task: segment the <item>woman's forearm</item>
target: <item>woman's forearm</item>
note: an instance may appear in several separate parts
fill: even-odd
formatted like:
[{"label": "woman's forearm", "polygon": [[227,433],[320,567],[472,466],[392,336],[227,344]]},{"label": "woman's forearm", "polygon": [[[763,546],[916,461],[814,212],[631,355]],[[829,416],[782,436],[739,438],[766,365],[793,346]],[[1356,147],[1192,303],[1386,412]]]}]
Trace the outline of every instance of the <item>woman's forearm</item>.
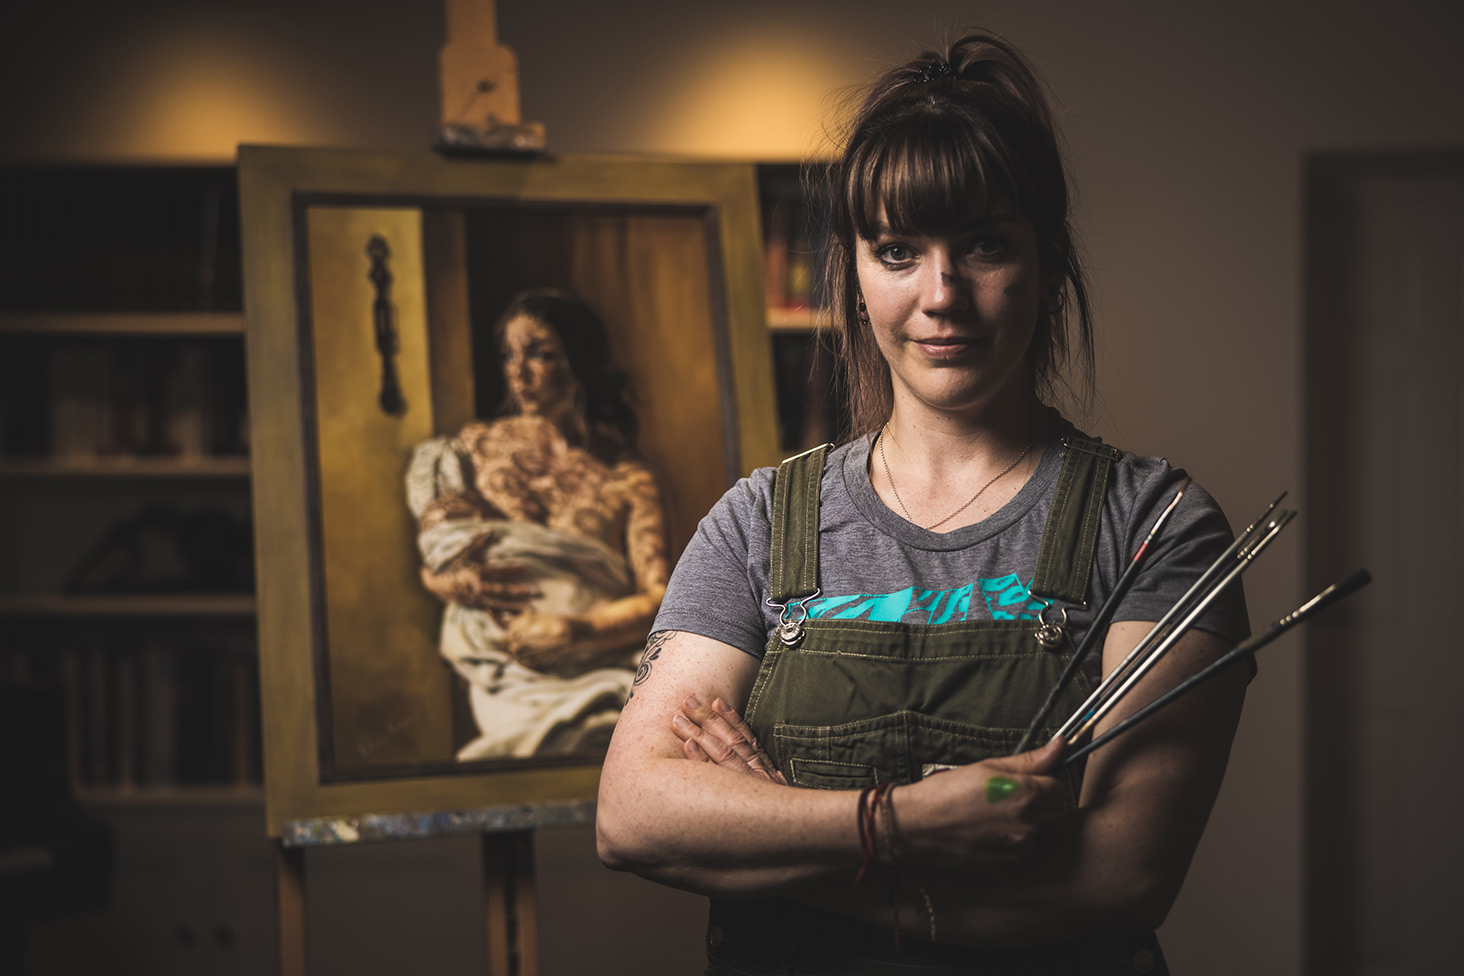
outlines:
[{"label": "woman's forearm", "polygon": [[656,881],[705,894],[734,897],[768,895],[851,876],[860,863],[855,794],[790,788],[714,765],[685,759],[681,742],[670,727],[680,707],[693,693],[743,703],[756,675],[758,660],[730,646],[691,634],[670,632],[656,635],[644,652],[633,693],[623,710],[603,766],[597,814],[597,841],[601,859],[613,869],[632,871]]},{"label": "woman's forearm", "polygon": [[582,614],[566,615],[528,611],[511,620],[504,634],[504,646],[523,664],[532,668],[570,674],[601,666],[626,663],[629,650],[645,640],[660,602],[661,592],[636,594],[600,605]]},{"label": "woman's forearm", "polygon": [[[858,820],[860,791],[827,791],[784,786],[710,762],[687,759],[692,742],[708,756],[718,751],[709,736],[735,737],[702,701],[744,702],[757,672],[757,660],[732,647],[690,634],[669,633],[643,658],[633,695],[623,711],[602,772],[598,819],[599,848],[605,863],[669,884],[709,894],[748,897],[783,894],[820,883],[848,884],[864,861]],[[899,789],[895,820],[876,812],[880,828],[868,834],[888,857],[885,826],[897,826],[908,862],[926,872],[958,877],[1006,869],[1026,858],[1041,822],[1061,808],[1061,786],[1045,773],[1061,756],[1051,748],[956,769]],[[1017,790],[998,804],[987,799],[986,783],[997,775],[1010,779]]]},{"label": "woman's forearm", "polygon": [[578,651],[589,653],[605,650],[621,650],[644,643],[664,593],[664,587],[659,587],[657,592],[643,592],[605,603],[571,619],[574,630],[573,646]]},{"label": "woman's forearm", "polygon": [[[1157,885],[1164,873],[1145,870],[1143,863],[1118,863],[1121,852],[1114,850],[1112,829],[1098,818],[1073,815],[1069,820],[1049,826],[1030,860],[1005,876],[977,873],[961,878],[929,874],[909,865],[900,866],[896,899],[902,934],[929,940],[933,914],[937,941],[950,944],[1009,947],[1043,943],[1058,938],[1079,938],[1117,930],[1158,927],[1171,901]],[[896,914],[882,878],[857,887],[847,884],[823,885],[793,894],[797,899],[819,908],[840,912],[881,927],[892,926]]]},{"label": "woman's forearm", "polygon": [[[977,767],[958,768],[891,791],[901,924],[915,937],[929,938],[929,913],[938,914],[941,941],[1006,947],[1050,940],[1055,930],[1074,938],[1114,930],[1158,927],[1176,898],[1220,782],[1243,687],[1236,681],[1231,688],[1221,684],[1096,753],[1089,763],[1081,810],[1047,817],[1030,857],[1007,864],[961,866],[962,853],[980,847],[976,824],[1009,807],[1009,800],[990,807],[973,787],[983,783]],[[757,770],[737,758],[758,746],[736,712],[697,709],[689,700],[676,727],[689,756],[706,758],[751,779]],[[844,878],[790,893],[801,901],[888,927],[894,916],[886,886],[877,882],[853,889]],[[1028,756],[1045,772],[1055,765],[1056,742]]]},{"label": "woman's forearm", "polygon": [[[597,840],[601,858],[608,866],[701,894],[732,898],[785,896],[883,926],[892,924],[893,914],[884,876],[873,869],[860,885],[852,883],[861,863],[854,792],[798,789],[771,784],[709,764],[676,759],[651,759],[614,774],[632,776],[636,785],[625,789],[609,774],[603,784],[597,823]],[[899,916],[906,935],[929,939],[929,910],[934,910],[939,942],[1007,947],[1050,940],[1055,929],[1079,937],[1114,929],[1158,926],[1169,902],[1153,883],[1160,876],[1139,863],[1116,863],[1123,853],[1113,849],[1110,825],[1101,817],[1074,816],[1070,821],[1047,828],[1032,859],[1011,872],[972,869],[958,876],[907,863],[900,866]]]},{"label": "woman's forearm", "polygon": [[[1081,808],[1048,824],[1029,861],[1005,878],[972,874],[969,880],[937,877],[916,869],[903,871],[901,922],[926,912],[917,882],[932,900],[941,941],[996,945],[1018,945],[1052,940],[1055,933],[1074,938],[1119,928],[1158,928],[1178,895],[1222,780],[1244,693],[1245,675],[1237,669],[1091,755],[1087,763]],[[1177,647],[1180,656],[1168,665],[1185,674],[1214,656],[1220,641],[1206,634],[1190,634]],[[839,910],[890,925],[889,908],[845,895]],[[1173,672],[1158,675],[1136,700],[1119,709],[1109,720],[1111,724],[1178,679]],[[1114,624],[1119,640],[1131,642],[1143,625]],[[896,789],[893,799],[898,826],[904,789]],[[841,897],[837,891],[812,896]],[[910,932],[919,937],[921,921]]]},{"label": "woman's forearm", "polygon": [[709,895],[735,898],[771,896],[822,882],[833,883],[853,876],[860,862],[854,793],[794,789],[736,774],[711,764],[644,754],[641,758],[608,763],[603,777],[597,816],[597,844],[602,861],[615,870],[628,870],[661,883]]}]

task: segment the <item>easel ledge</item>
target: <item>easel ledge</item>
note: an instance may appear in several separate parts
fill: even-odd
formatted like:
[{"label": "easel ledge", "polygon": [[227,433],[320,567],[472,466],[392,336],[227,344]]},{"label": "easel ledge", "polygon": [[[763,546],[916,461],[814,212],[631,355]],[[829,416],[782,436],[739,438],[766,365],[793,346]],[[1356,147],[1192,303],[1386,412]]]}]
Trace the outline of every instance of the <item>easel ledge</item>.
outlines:
[{"label": "easel ledge", "polygon": [[312,818],[286,821],[278,842],[285,848],[325,847],[379,841],[425,839],[462,835],[528,831],[544,827],[592,824],[595,819],[596,802],[592,800],[531,803],[463,810],[390,813]]},{"label": "easel ledge", "polygon": [[308,848],[469,835],[481,835],[487,941],[487,976],[537,976],[539,969],[537,945],[537,904],[532,843],[534,830],[544,827],[594,823],[596,805],[592,800],[512,805],[464,810],[372,814],[358,816],[313,818],[286,822],[276,849],[281,967],[281,976],[304,976],[307,971],[306,931],[305,853]]}]

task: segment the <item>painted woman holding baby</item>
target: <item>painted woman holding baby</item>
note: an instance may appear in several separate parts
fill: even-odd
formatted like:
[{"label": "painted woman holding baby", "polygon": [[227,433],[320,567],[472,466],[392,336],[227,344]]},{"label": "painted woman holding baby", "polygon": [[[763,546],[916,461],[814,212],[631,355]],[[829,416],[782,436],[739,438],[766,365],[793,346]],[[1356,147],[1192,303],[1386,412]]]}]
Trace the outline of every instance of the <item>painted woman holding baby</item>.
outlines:
[{"label": "painted woman holding baby", "polygon": [[587,304],[564,292],[543,290],[521,293],[504,310],[492,332],[501,352],[507,391],[505,415],[467,424],[454,436],[437,438],[418,446],[408,471],[408,503],[417,520],[423,584],[445,602],[440,651],[465,680],[480,735],[457,752],[459,760],[602,754],[631,687],[639,647],[660,603],[668,575],[663,509],[655,479],[635,453],[636,416],[628,400],[624,375],[613,369],[605,326]]}]

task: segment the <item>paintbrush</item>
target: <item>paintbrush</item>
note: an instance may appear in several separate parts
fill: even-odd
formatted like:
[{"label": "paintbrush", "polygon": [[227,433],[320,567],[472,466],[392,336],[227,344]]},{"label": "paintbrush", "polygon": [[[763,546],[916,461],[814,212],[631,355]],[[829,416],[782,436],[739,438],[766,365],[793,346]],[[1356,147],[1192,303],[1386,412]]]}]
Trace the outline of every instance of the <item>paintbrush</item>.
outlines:
[{"label": "paintbrush", "polygon": [[[1295,511],[1281,510],[1267,525],[1255,542],[1245,547],[1239,555],[1239,561],[1222,577],[1212,583],[1207,591],[1186,609],[1183,619],[1167,631],[1161,641],[1121,679],[1121,683],[1104,697],[1099,704],[1081,717],[1076,713],[1063,728],[1071,728],[1076,723],[1075,731],[1063,734],[1070,741],[1075,741],[1088,731],[1111,710],[1188,630],[1199,616],[1228,585],[1242,574],[1265,548],[1296,515]],[[1113,681],[1104,682],[1112,687]]]},{"label": "paintbrush", "polygon": [[1197,596],[1230,567],[1246,547],[1252,544],[1263,526],[1270,527],[1266,521],[1287,493],[1283,491],[1261,514],[1248,525],[1176,603],[1134,647],[1119,665],[1100,684],[1077,711],[1059,730],[1058,734],[1069,739],[1074,738],[1070,734],[1076,721],[1107,694],[1109,690],[1148,649],[1164,636],[1172,623]]},{"label": "paintbrush", "polygon": [[1108,623],[1120,602],[1131,587],[1153,544],[1159,535],[1165,522],[1178,505],[1191,481],[1187,476],[1181,484],[1174,498],[1162,512],[1115,584],[1113,590],[1097,612],[1089,628],[1040,708],[1029,724],[1015,751],[1019,753],[1026,751],[1042,722],[1046,720],[1061,694],[1106,629]]},{"label": "paintbrush", "polygon": [[1264,631],[1246,640],[1176,687],[1128,716],[1116,725],[1064,758],[1062,766],[1069,765],[1110,741],[1115,737],[1184,695],[1241,659],[1253,656],[1257,651],[1301,622],[1350,595],[1371,581],[1370,573],[1364,568],[1356,571],[1345,579],[1328,587],[1287,615],[1274,622]]}]

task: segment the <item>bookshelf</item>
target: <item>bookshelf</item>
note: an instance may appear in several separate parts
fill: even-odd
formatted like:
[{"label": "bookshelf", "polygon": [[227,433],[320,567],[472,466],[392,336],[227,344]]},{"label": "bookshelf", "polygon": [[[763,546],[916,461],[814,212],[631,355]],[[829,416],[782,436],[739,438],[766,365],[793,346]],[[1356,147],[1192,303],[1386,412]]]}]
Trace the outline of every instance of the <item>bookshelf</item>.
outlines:
[{"label": "bookshelf", "polygon": [[[124,572],[76,572],[86,560],[106,562],[105,541],[132,520],[141,550],[168,544],[168,532],[189,533],[188,519],[203,510],[235,523],[234,544],[247,562],[250,471],[242,350],[244,333],[234,172],[231,167],[7,166],[0,174],[0,514],[0,544],[17,555],[10,570],[0,569],[0,670],[62,672],[69,661],[111,656],[102,677],[76,679],[104,687],[116,713],[117,664],[166,647],[180,658],[250,661],[254,604],[246,572],[214,566],[212,580],[187,572],[186,553],[149,579],[127,579]],[[758,166],[767,262],[768,319],[783,446],[790,453],[838,435],[842,420],[829,392],[835,378],[826,338],[820,336],[809,208],[797,163]],[[252,760],[186,786],[161,776],[78,776],[76,786],[89,803],[115,796],[169,803],[195,791],[222,791],[232,799],[257,786]],[[253,729],[236,722],[217,751],[237,757],[249,752],[232,739],[258,739],[257,716]],[[235,700],[245,701],[252,674],[233,676]],[[120,671],[145,672],[135,661]]]},{"label": "bookshelf", "polygon": [[78,313],[10,312],[0,314],[0,335],[31,335],[49,337],[72,335],[161,336],[195,336],[244,335],[243,313],[130,313],[82,312]]},{"label": "bookshelf", "polygon": [[838,438],[846,425],[845,411],[833,393],[837,382],[837,369],[826,329],[829,324],[822,308],[816,279],[819,262],[812,230],[818,215],[805,187],[801,163],[765,163],[758,166],[759,196],[764,239],[765,285],[781,450],[790,455]]},{"label": "bookshelf", "polygon": [[825,323],[820,317],[822,310],[805,307],[794,308],[770,306],[768,310],[768,326],[772,332],[784,332],[807,333],[815,330]]},{"label": "bookshelf", "polygon": [[193,479],[214,478],[248,480],[250,473],[249,459],[244,456],[149,457],[136,455],[21,458],[0,458],[0,478],[143,479]]},{"label": "bookshelf", "polygon": [[46,593],[0,594],[0,617],[61,618],[86,618],[94,620],[113,618],[202,619],[251,619],[255,611],[254,597],[247,594],[169,594],[163,595],[141,594],[82,596]]},{"label": "bookshelf", "polygon": [[86,805],[262,802],[249,498],[250,476],[236,180],[232,167],[9,165],[0,168],[0,545],[9,557],[0,568],[0,681],[59,683],[65,690],[68,769],[75,794]]}]

